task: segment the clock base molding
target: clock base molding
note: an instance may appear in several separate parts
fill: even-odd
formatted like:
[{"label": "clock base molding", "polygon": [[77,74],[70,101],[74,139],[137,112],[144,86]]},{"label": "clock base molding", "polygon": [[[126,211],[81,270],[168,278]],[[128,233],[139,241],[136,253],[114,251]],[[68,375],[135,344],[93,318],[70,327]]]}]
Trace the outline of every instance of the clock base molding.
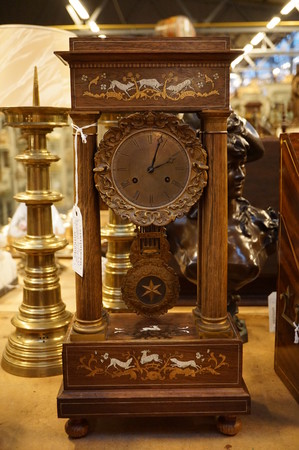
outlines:
[{"label": "clock base molding", "polygon": [[58,417],[71,419],[67,422],[66,431],[70,438],[84,436],[88,431],[88,419],[97,416],[125,416],[129,417],[154,416],[218,416],[217,427],[220,432],[231,435],[236,434],[240,428],[240,421],[237,416],[250,413],[250,396],[242,377],[242,342],[231,320],[231,337],[200,338],[197,330],[194,316],[189,313],[174,312],[158,318],[149,320],[130,313],[111,313],[105,341],[71,341],[72,330],[70,329],[63,347],[63,384],[58,394]]}]

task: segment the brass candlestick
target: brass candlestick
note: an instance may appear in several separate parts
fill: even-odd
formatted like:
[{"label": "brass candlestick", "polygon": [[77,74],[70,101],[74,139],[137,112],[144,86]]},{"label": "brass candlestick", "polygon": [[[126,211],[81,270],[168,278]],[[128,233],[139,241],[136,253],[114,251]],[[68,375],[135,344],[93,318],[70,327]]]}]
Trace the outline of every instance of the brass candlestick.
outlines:
[{"label": "brass candlestick", "polygon": [[68,108],[44,107],[39,106],[39,100],[37,72],[35,67],[33,97],[33,107],[11,107],[3,109],[7,125],[14,127],[21,128],[27,138],[28,146],[24,153],[17,156],[16,160],[21,162],[26,166],[27,180],[26,192],[19,193],[14,197],[17,201],[25,203],[27,207],[27,234],[24,238],[14,241],[13,246],[19,251],[25,253],[25,272],[23,292],[23,300],[18,313],[13,317],[12,322],[16,329],[9,338],[2,359],[2,366],[6,371],[19,376],[38,377],[60,374],[62,370],[62,344],[71,316],[61,299],[61,294],[59,280],[55,258],[55,252],[64,248],[67,244],[67,239],[60,237],[56,237],[53,233],[51,207],[53,203],[62,200],[62,194],[50,190],[50,164],[59,160],[59,157],[48,152],[46,148],[46,135],[56,127],[66,126],[68,122]]},{"label": "brass candlestick", "polygon": [[122,299],[121,287],[123,278],[131,266],[130,257],[130,250],[131,244],[135,236],[135,226],[127,220],[123,220],[110,209],[109,210],[109,218],[107,226],[101,231],[103,237],[107,239],[108,243],[108,247],[106,255],[107,260],[105,270],[103,288],[103,304],[106,309],[112,312],[115,311],[127,310],[127,306]]}]

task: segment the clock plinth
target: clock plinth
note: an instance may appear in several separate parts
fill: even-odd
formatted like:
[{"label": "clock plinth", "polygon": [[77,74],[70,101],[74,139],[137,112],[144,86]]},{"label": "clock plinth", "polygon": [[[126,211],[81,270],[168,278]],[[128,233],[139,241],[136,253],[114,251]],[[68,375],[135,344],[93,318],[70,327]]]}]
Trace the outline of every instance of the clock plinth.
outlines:
[{"label": "clock plinth", "polygon": [[250,398],[242,377],[242,341],[229,317],[231,336],[224,338],[205,339],[200,337],[193,317],[189,313],[173,312],[155,319],[146,319],[131,313],[116,313],[111,315],[105,341],[73,343],[68,335],[63,349],[64,371],[64,382],[58,396],[58,417],[74,419],[80,417],[85,420],[92,416],[174,416],[185,415],[194,416],[211,415],[228,417],[233,415],[248,414],[250,409]]},{"label": "clock plinth", "polygon": [[[230,50],[229,38],[130,38],[122,37],[103,40],[94,38],[71,38],[69,51],[56,54],[70,65],[72,92],[72,119],[85,135],[85,139],[77,139],[77,203],[82,213],[84,269],[83,276],[76,274],[76,315],[63,347],[63,386],[58,395],[58,417],[69,418],[65,431],[72,437],[84,436],[88,429],[86,419],[92,416],[155,416],[204,415],[219,416],[217,428],[225,434],[236,434],[241,426],[237,416],[250,413],[250,397],[242,377],[242,341],[227,312],[227,118],[229,114],[229,64],[240,53]],[[161,316],[142,317],[130,312],[106,314],[102,306],[102,297],[99,195],[94,182],[94,175],[98,189],[109,201],[109,207],[123,218],[127,218],[141,227],[164,226],[198,201],[201,193],[191,181],[199,176],[204,190],[199,202],[198,241],[198,272],[197,295],[194,312],[169,312]],[[202,121],[201,141],[193,141],[203,158],[192,155],[193,144],[189,150],[186,134],[176,116],[178,112],[196,112]],[[101,141],[98,152],[95,122],[102,113],[125,114],[116,128],[112,127]],[[158,274],[147,273],[149,292],[161,288]],[[174,155],[167,143],[177,147]],[[180,155],[180,163],[175,166],[176,154]],[[151,182],[158,182],[151,193]],[[94,324],[101,326],[91,334]],[[130,171],[136,165],[139,171]],[[181,167],[186,171],[179,176]],[[140,251],[140,261],[145,255]],[[171,113],[173,118],[164,118]]]}]

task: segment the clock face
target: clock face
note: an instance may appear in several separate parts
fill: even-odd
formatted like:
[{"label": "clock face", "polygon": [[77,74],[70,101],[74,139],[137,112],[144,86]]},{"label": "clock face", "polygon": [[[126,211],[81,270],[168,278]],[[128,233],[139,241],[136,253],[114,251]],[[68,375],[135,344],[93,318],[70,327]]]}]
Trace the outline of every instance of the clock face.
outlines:
[{"label": "clock face", "polygon": [[152,209],[163,207],[168,205],[173,202],[179,197],[186,187],[190,176],[190,159],[184,147],[175,137],[168,133],[163,131],[151,129],[144,129],[131,134],[120,143],[115,152],[111,162],[111,172],[112,180],[119,194],[128,202],[141,208]]},{"label": "clock face", "polygon": [[144,113],[136,113],[120,119],[117,127],[113,127],[106,132],[99,144],[99,148],[95,155],[95,183],[103,200],[115,213],[137,225],[144,226],[154,225],[159,226],[164,226],[187,213],[200,197],[207,181],[206,153],[194,130],[174,115],[160,112],[148,112]]}]

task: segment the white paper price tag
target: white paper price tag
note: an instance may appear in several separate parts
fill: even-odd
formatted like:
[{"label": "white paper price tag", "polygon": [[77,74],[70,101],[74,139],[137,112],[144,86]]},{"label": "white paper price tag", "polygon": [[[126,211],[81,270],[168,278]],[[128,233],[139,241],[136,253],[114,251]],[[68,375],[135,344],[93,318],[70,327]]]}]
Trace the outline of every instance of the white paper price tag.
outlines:
[{"label": "white paper price tag", "polygon": [[72,212],[73,222],[73,256],[72,267],[76,273],[83,277],[83,232],[82,217],[81,212],[78,206],[74,205]]}]

